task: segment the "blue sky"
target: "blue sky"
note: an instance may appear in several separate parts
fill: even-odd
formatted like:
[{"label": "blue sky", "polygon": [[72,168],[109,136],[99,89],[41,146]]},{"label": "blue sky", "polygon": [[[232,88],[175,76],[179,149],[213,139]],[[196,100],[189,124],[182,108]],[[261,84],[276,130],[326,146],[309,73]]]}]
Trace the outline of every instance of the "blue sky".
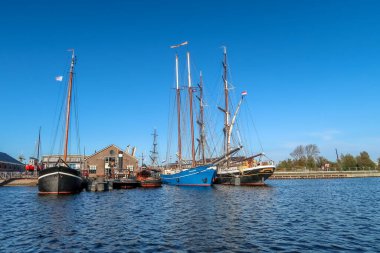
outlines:
[{"label": "blue sky", "polygon": [[[335,160],[335,147],[341,153],[357,154],[366,149],[374,160],[380,157],[380,118],[378,113],[380,88],[380,1],[217,1],[137,1],[4,1],[0,2],[0,89],[1,99],[0,150],[16,157],[22,152],[26,157],[33,154],[39,126],[42,126],[42,150],[44,154],[50,153],[56,116],[57,96],[63,84],[54,81],[54,76],[66,74],[70,55],[66,50],[74,47],[77,55],[76,82],[79,98],[80,138],[88,154],[113,143],[124,149],[128,144],[137,147],[137,153],[148,152],[151,147],[153,129],[157,127],[159,150],[163,157],[167,148],[169,101],[174,83],[174,51],[168,46],[188,40],[192,58],[194,84],[198,80],[196,76],[199,70],[203,71],[207,97],[210,101],[207,110],[218,114],[213,96],[216,90],[221,89],[221,75],[222,45],[227,46],[232,80],[237,94],[242,90],[247,90],[246,107],[250,108],[261,143],[265,152],[276,161],[285,159],[297,145],[314,143],[320,147],[322,155]],[[221,130],[221,126],[214,126],[215,131]],[[254,150],[259,144],[253,144]]]}]

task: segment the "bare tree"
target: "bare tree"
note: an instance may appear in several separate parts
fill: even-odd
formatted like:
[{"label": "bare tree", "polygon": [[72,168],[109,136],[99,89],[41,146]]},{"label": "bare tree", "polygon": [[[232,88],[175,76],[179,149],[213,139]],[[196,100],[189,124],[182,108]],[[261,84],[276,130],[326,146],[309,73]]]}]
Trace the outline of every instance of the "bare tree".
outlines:
[{"label": "bare tree", "polygon": [[318,146],[314,144],[310,144],[305,146],[305,152],[308,159],[317,159],[318,155],[319,157],[320,152],[318,147],[316,147]]},{"label": "bare tree", "polygon": [[305,157],[305,148],[301,145],[298,146],[294,149],[292,153],[290,153],[290,156],[293,157],[294,160],[299,160]]}]

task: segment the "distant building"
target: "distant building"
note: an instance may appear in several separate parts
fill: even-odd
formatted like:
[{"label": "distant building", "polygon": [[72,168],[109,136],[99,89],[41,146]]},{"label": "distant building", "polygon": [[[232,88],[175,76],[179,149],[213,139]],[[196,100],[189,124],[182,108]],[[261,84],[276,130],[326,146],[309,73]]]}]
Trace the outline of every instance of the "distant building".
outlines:
[{"label": "distant building", "polygon": [[[85,169],[84,168],[84,164],[85,156],[83,155],[67,155],[67,157],[66,161],[67,165],[74,169],[81,170]],[[64,159],[63,158],[63,155],[44,155],[46,156],[42,156],[42,160],[41,160],[44,166],[44,168],[47,168],[55,166],[60,158]]]},{"label": "distant building", "polygon": [[138,167],[138,159],[132,155],[116,146],[112,144],[103,149],[87,157],[85,161],[85,170],[83,174],[87,174],[91,178],[101,177],[110,178],[119,178],[128,177],[137,173]]},{"label": "distant building", "polygon": [[19,161],[5,153],[1,152],[0,153],[0,172],[24,172],[25,170],[25,165]]}]

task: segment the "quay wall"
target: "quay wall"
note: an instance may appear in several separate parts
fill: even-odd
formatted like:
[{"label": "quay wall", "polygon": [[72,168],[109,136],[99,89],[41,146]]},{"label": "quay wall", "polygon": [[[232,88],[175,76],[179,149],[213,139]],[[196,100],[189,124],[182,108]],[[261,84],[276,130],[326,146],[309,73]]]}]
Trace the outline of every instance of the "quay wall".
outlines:
[{"label": "quay wall", "polygon": [[274,173],[269,179],[316,179],[341,178],[357,178],[376,177],[380,177],[380,171],[374,170],[370,170],[372,171],[313,171],[291,172],[274,172]]},{"label": "quay wall", "polygon": [[0,180],[0,186],[37,186],[38,180],[37,178],[11,178],[13,179],[4,180]]}]

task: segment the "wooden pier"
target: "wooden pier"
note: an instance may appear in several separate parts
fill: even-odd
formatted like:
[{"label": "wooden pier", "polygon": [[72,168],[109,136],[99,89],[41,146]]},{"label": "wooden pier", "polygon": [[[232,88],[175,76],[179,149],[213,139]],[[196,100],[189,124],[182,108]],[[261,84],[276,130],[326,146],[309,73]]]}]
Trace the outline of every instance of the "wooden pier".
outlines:
[{"label": "wooden pier", "polygon": [[319,179],[340,178],[359,178],[376,177],[380,177],[380,171],[376,170],[364,170],[360,171],[307,171],[285,172],[275,172],[269,179]]},{"label": "wooden pier", "polygon": [[3,186],[36,186],[38,182],[38,177],[35,175],[31,175],[23,173],[17,172],[1,172],[0,175],[0,187]]}]

